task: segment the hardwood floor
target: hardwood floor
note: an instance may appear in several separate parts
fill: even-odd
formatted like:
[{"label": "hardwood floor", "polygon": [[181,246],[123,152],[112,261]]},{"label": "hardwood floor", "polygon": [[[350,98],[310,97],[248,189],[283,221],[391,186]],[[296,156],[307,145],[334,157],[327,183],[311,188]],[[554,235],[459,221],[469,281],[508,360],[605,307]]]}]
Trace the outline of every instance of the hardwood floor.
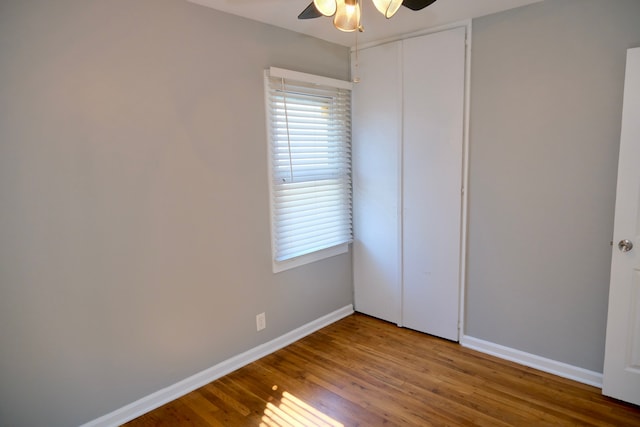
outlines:
[{"label": "hardwood floor", "polygon": [[125,426],[262,426],[448,426],[469,425],[490,426],[640,426],[640,408],[602,396],[599,389],[538,371],[467,349],[453,343],[409,330],[360,314],[355,314],[333,324],[287,347],[230,374],[131,422]]}]

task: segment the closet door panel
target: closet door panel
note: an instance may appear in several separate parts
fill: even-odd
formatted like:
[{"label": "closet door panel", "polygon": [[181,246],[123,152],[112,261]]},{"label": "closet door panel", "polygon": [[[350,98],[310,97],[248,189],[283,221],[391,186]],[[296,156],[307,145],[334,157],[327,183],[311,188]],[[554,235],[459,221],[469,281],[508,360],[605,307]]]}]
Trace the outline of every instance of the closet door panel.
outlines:
[{"label": "closet door panel", "polygon": [[402,308],[402,325],[414,329],[451,340],[458,341],[459,298],[460,284],[462,183],[463,175],[463,138],[465,59],[465,28],[458,28],[405,40],[403,45],[404,121],[402,184],[403,213]]},{"label": "closet door panel", "polygon": [[[354,75],[359,74],[360,82],[353,89],[353,135],[352,158],[353,163],[354,229],[353,258],[355,310],[395,323],[400,323],[400,266],[400,143],[402,132],[401,72],[400,67],[401,43],[395,42],[359,51],[359,70],[353,69]],[[352,64],[356,63],[355,54],[352,58]]]}]

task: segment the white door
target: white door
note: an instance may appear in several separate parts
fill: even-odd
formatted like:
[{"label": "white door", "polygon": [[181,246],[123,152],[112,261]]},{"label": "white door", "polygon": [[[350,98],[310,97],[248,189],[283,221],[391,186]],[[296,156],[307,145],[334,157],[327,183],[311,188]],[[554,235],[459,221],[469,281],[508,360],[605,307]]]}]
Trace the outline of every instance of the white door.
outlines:
[{"label": "white door", "polygon": [[404,96],[403,113],[404,123],[402,183],[403,222],[402,227],[402,267],[403,281],[402,310],[402,326],[452,340],[458,341],[462,220],[463,140],[465,69],[465,27],[445,31],[405,40],[403,44]]},{"label": "white door", "polygon": [[613,247],[603,382],[603,394],[635,404],[640,405],[640,167],[638,163],[640,159],[640,48],[628,49],[623,110],[616,203]]},{"label": "white door", "polygon": [[353,69],[354,76],[360,77],[360,82],[353,89],[353,141],[352,150],[353,172],[353,212],[354,240],[353,247],[355,310],[398,324],[400,320],[401,283],[400,240],[400,141],[402,137],[402,109],[401,42],[395,42],[359,51],[358,60],[352,54],[352,64],[359,63],[359,70]]}]

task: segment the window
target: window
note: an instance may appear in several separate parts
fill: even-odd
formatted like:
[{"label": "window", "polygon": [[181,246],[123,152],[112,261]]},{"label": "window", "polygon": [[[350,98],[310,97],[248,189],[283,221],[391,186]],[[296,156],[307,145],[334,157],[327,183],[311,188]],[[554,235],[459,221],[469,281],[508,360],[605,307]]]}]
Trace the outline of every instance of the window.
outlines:
[{"label": "window", "polygon": [[272,251],[274,273],[341,253],[346,252],[352,239],[351,203],[351,83],[275,68],[265,71],[265,89],[269,151],[271,204]]}]

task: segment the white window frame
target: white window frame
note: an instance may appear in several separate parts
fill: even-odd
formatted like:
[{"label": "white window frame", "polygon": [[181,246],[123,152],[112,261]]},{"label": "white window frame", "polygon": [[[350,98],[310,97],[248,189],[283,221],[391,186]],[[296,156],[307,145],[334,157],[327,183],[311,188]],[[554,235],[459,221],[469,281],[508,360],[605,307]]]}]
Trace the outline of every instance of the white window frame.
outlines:
[{"label": "white window frame", "polygon": [[[265,99],[267,126],[268,160],[270,198],[272,263],[273,272],[276,273],[334,256],[348,252],[352,237],[351,233],[348,240],[333,246],[282,260],[276,260],[276,237],[277,232],[276,221],[276,205],[275,201],[276,171],[274,164],[272,133],[272,106],[270,100],[271,78],[280,78],[284,85],[287,81],[298,82],[339,89],[345,89],[351,91],[353,86],[351,82],[328,78],[284,69],[272,67],[264,71]],[[351,143],[350,125],[347,144],[349,148]]]}]

